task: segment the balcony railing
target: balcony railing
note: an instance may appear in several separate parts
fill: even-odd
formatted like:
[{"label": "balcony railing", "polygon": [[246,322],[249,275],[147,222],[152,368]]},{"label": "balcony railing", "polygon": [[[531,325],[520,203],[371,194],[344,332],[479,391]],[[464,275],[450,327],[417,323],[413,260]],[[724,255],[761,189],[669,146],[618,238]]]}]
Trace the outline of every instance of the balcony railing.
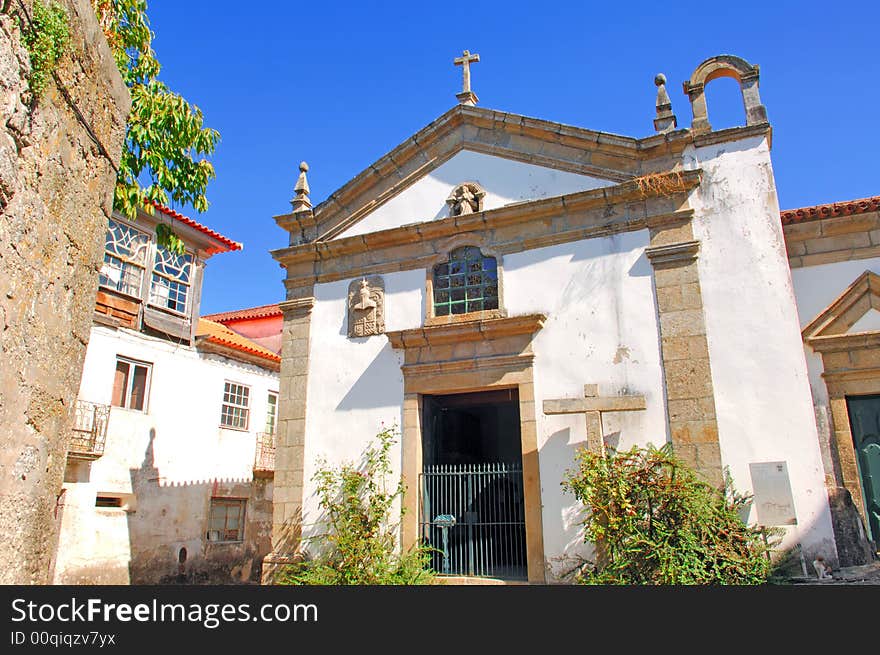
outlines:
[{"label": "balcony railing", "polygon": [[263,475],[274,474],[275,465],[276,433],[258,432],[257,437],[254,467],[254,473]]},{"label": "balcony railing", "polygon": [[76,404],[73,432],[68,449],[68,457],[74,459],[93,460],[103,456],[110,410],[110,406],[77,399]]}]

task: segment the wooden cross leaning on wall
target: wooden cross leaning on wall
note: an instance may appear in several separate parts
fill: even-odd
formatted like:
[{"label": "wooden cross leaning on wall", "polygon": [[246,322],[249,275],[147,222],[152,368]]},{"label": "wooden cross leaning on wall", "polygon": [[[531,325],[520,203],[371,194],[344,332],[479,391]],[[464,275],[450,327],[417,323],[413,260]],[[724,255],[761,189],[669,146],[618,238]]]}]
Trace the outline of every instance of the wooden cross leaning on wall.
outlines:
[{"label": "wooden cross leaning on wall", "polygon": [[633,411],[646,409],[646,401],[644,395],[598,396],[598,384],[584,384],[584,398],[568,398],[544,400],[543,405],[543,412],[548,415],[585,413],[587,428],[587,444],[589,451],[597,453],[604,453],[604,444],[602,418],[603,412]]}]

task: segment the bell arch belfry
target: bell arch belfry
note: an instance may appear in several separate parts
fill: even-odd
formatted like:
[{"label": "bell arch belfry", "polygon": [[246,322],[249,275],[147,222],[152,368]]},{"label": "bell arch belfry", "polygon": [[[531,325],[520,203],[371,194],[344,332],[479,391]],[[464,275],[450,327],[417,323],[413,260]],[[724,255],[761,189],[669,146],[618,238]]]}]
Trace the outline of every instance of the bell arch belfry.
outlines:
[{"label": "bell arch belfry", "polygon": [[693,118],[691,129],[698,134],[712,131],[708,118],[708,111],[705,96],[705,86],[713,80],[722,77],[731,77],[739,83],[746,117],[747,126],[766,124],[767,120],[766,108],[761,103],[759,91],[759,66],[750,64],[740,57],[729,55],[718,55],[705,60],[695,70],[690,79],[683,83],[683,88],[691,103]]},{"label": "bell arch belfry", "polygon": [[[764,111],[750,111],[748,125],[715,131],[706,123],[679,130],[663,75],[657,75],[656,118],[650,114],[651,85],[646,85],[646,125],[655,118],[655,135],[628,137],[479,107],[467,69],[458,103],[314,207],[309,197],[303,165],[290,212],[274,218],[289,235],[288,245],[271,253],[286,271],[279,432],[275,481],[273,551],[264,562],[264,580],[301,553],[321,527],[311,479],[319,462],[355,461],[383,425],[398,427],[394,476],[402,476],[407,489],[400,535],[404,547],[423,538],[447,553],[435,566],[453,580],[476,577],[533,582],[562,582],[572,559],[592,553],[579,534],[577,505],[559,486],[579,447],[598,449],[668,443],[710,483],[721,486],[726,468],[741,491],[767,490],[766,470],[774,473],[770,489],[791,489],[787,497],[757,496],[749,521],[770,517],[760,504],[780,505],[786,547],[834,561],[835,548],[804,354],[770,161],[770,127]],[[733,70],[746,87],[758,69],[731,57],[700,66],[691,87]],[[348,335],[350,316],[376,317],[381,299],[382,326]],[[449,501],[447,473],[466,479],[468,492]],[[480,61],[469,53],[461,65]]]}]

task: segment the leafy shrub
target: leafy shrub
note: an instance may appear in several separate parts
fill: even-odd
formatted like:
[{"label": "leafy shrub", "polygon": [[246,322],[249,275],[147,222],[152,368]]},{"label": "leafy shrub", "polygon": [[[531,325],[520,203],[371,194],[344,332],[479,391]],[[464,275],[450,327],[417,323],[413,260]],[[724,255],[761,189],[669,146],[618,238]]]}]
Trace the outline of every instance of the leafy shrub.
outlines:
[{"label": "leafy shrub", "polygon": [[393,429],[385,429],[376,436],[377,442],[366,450],[361,467],[345,464],[336,467],[322,466],[314,475],[320,506],[326,517],[328,533],[312,539],[318,545],[314,554],[306,553],[304,561],[281,569],[278,580],[281,584],[308,585],[407,585],[430,584],[435,576],[428,567],[431,550],[420,544],[405,552],[397,552],[395,535],[397,526],[389,520],[394,501],[403,497],[404,487],[401,480],[393,489],[386,488],[386,478],[391,473],[390,449],[394,441]]},{"label": "leafy shrub", "polygon": [[759,528],[746,526],[739,513],[748,506],[750,498],[736,493],[727,475],[722,491],[699,479],[695,472],[674,456],[671,444],[659,449],[634,447],[627,452],[599,454],[582,449],[577,452],[575,469],[567,472],[563,486],[588,508],[589,512],[583,522],[585,541],[596,545],[596,560],[584,562],[577,574],[577,581],[588,584],[676,584],[699,585],[728,584],[746,585],[765,583],[771,571],[769,555],[770,541]]}]

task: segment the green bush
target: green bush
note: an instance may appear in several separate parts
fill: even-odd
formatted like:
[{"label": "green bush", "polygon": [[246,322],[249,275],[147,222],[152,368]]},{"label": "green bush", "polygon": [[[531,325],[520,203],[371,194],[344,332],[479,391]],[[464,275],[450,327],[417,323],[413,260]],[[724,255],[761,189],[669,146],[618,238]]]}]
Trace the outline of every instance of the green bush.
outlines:
[{"label": "green bush", "polygon": [[34,98],[39,98],[44,90],[59,58],[64,54],[68,47],[70,39],[67,14],[62,6],[55,2],[45,5],[38,0],[33,4],[30,22],[19,19],[19,25],[22,31],[22,41],[29,54],[31,71],[28,82]]},{"label": "green bush", "polygon": [[402,553],[397,549],[395,536],[397,527],[390,519],[392,506],[399,497],[402,501],[404,490],[402,480],[390,491],[386,486],[386,478],[391,473],[390,449],[395,440],[393,429],[385,429],[376,436],[378,443],[367,448],[360,467],[349,464],[333,467],[323,464],[314,477],[321,509],[325,514],[328,532],[310,540],[316,545],[315,552],[305,551],[303,562],[285,567],[279,573],[278,582],[282,584],[307,585],[416,585],[433,583],[434,574],[428,567],[431,550],[421,544]]},{"label": "green bush", "polygon": [[723,490],[716,489],[699,478],[695,472],[674,456],[671,445],[659,449],[634,447],[626,452],[593,453],[583,448],[576,455],[576,468],[567,472],[563,485],[589,510],[583,522],[585,541],[596,546],[596,561],[587,561],[577,570],[576,581],[587,584],[616,584],[747,585],[765,583],[771,571],[769,550],[777,535],[766,536],[759,528],[747,526],[740,517],[740,511],[747,507],[750,498],[736,493],[727,475]]}]

